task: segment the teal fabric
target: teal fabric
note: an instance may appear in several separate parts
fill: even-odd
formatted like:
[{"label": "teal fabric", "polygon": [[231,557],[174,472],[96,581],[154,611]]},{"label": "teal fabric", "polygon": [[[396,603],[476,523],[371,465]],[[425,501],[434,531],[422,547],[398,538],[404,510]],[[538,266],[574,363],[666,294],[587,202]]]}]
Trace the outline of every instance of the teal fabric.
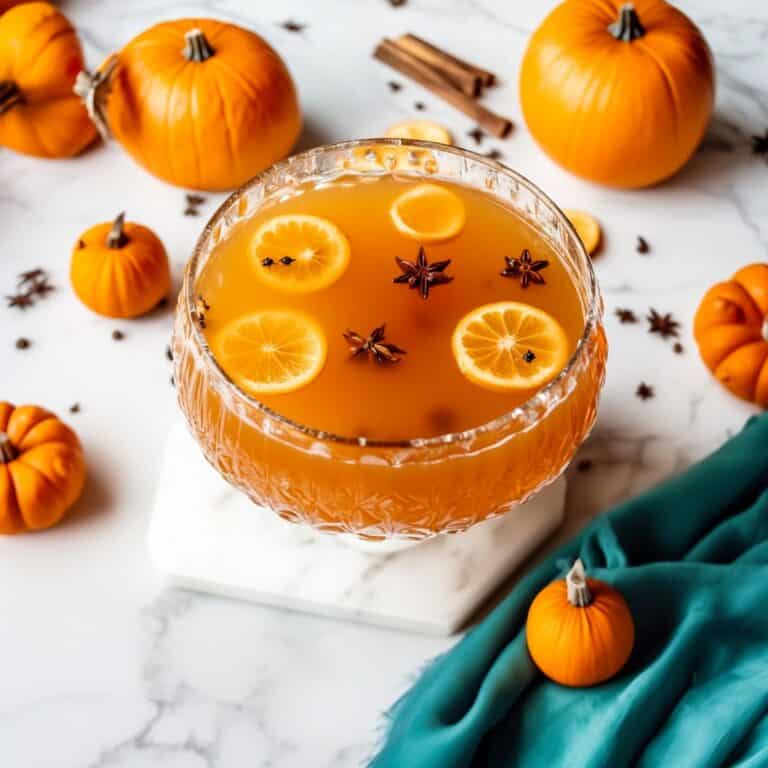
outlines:
[{"label": "teal fabric", "polygon": [[[718,451],[678,477],[604,515],[519,582],[511,594],[452,650],[433,662],[409,692],[392,708],[386,742],[372,764],[376,768],[540,768],[657,767],[768,766],[768,414],[754,419]],[[615,585],[627,599],[636,622],[636,646],[626,668],[612,681],[587,689],[569,689],[548,681],[537,671],[527,652],[524,627],[528,608],[536,593],[564,570],[579,555],[592,576]]]}]

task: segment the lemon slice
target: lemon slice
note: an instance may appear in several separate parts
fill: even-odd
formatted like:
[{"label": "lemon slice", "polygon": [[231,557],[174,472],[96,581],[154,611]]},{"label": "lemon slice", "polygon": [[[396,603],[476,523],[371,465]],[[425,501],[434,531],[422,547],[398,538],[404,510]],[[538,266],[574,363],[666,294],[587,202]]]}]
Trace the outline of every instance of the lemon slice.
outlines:
[{"label": "lemon slice", "polygon": [[317,216],[301,214],[284,214],[268,219],[255,233],[251,242],[251,254],[256,272],[261,281],[287,293],[295,294],[315,292],[326,288],[338,280],[346,270],[350,260],[350,245],[342,231],[331,221]]},{"label": "lemon slice", "polygon": [[541,387],[555,377],[566,364],[569,354],[569,345],[564,330],[552,316],[537,308],[520,302],[505,301],[484,305],[470,312],[460,320],[453,333],[452,342],[453,353],[461,372],[472,382],[488,389],[504,392]]},{"label": "lemon slice", "polygon": [[406,120],[393,125],[386,131],[385,136],[392,138],[402,138],[415,140],[430,141],[450,145],[452,144],[452,137],[449,131],[442,126],[434,122],[426,120]]},{"label": "lemon slice", "polygon": [[594,217],[587,213],[579,210],[571,209],[564,210],[564,212],[576,231],[583,243],[588,253],[591,255],[596,251],[600,243],[601,237],[601,229],[599,223]]},{"label": "lemon slice", "polygon": [[211,346],[216,359],[236,384],[249,393],[257,396],[292,392],[310,383],[323,370],[327,352],[327,341],[318,323],[306,314],[293,310],[265,310],[241,317],[227,324],[214,338]]},{"label": "lemon slice", "polygon": [[455,193],[439,185],[428,183],[423,183],[413,187],[397,197],[390,208],[390,215],[395,226],[401,233],[422,243],[444,242],[457,236],[465,224],[466,214],[463,202]]}]

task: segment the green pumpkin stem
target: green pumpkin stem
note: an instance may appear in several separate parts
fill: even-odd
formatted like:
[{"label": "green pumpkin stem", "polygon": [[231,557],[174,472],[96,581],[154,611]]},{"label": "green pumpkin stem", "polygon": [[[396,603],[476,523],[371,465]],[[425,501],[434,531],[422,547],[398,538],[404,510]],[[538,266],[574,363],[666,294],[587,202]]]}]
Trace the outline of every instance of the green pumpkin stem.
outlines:
[{"label": "green pumpkin stem", "polygon": [[0,81],[0,116],[15,106],[23,102],[23,96],[17,84],[10,80]]},{"label": "green pumpkin stem", "polygon": [[570,604],[577,607],[587,607],[592,601],[592,595],[587,585],[585,568],[581,559],[577,559],[566,576],[567,598]]},{"label": "green pumpkin stem", "polygon": [[127,244],[128,239],[124,232],[125,212],[121,212],[114,221],[107,238],[107,246],[112,249],[117,249],[121,248]]},{"label": "green pumpkin stem", "polygon": [[5,432],[0,432],[0,465],[7,464],[15,460],[18,456],[18,452]]},{"label": "green pumpkin stem", "polygon": [[196,28],[185,32],[185,46],[183,50],[183,55],[187,61],[200,63],[205,61],[213,56],[215,52],[200,28]]},{"label": "green pumpkin stem", "polygon": [[632,3],[626,3],[621,7],[619,19],[615,22],[609,25],[608,29],[615,39],[626,42],[631,42],[645,35],[645,30]]}]

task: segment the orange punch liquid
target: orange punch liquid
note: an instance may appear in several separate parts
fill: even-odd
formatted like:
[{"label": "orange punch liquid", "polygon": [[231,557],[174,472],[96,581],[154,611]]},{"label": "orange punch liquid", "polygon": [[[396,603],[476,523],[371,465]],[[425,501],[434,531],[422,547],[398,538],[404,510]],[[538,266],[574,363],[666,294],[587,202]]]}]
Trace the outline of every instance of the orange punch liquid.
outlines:
[{"label": "orange punch liquid", "polygon": [[[254,498],[289,518],[306,520],[322,527],[374,535],[400,534],[420,536],[441,530],[459,530],[515,502],[558,473],[590,428],[603,371],[605,346],[600,332],[595,335],[593,358],[576,373],[561,403],[542,403],[540,417],[528,430],[519,422],[473,432],[522,405],[558,376],[574,352],[585,327],[585,303],[572,275],[551,244],[533,226],[489,194],[460,185],[387,176],[363,179],[350,176],[320,185],[305,184],[263,205],[215,246],[194,284],[196,307],[182,332],[189,335],[196,324],[224,376],[208,374],[177,342],[177,372],[182,404],[206,452],[220,470]],[[247,416],[227,390],[235,387],[280,416],[272,419],[258,406]],[[282,422],[282,418],[323,434],[319,440]],[[428,439],[464,432],[467,439]]]}]

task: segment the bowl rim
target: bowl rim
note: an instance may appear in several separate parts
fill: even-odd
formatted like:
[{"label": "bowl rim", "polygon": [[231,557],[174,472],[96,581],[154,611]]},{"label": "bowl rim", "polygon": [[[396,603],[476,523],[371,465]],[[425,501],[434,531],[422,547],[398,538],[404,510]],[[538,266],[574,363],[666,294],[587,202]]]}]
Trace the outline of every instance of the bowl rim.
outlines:
[{"label": "bowl rim", "polygon": [[[218,386],[225,387],[229,394],[284,426],[316,441],[362,447],[388,449],[419,449],[444,446],[470,441],[479,436],[502,430],[518,420],[528,429],[547,415],[552,406],[542,410],[539,403],[551,400],[550,396],[578,367],[589,353],[590,340],[602,318],[602,299],[592,261],[571,222],[559,206],[536,185],[520,173],[497,161],[467,149],[428,141],[382,137],[351,140],[323,145],[292,155],[270,166],[244,183],[230,194],[214,212],[196,241],[192,254],[185,267],[182,288],[183,310],[194,341],[201,351],[206,365],[215,375]],[[195,279],[198,263],[216,227],[242,196],[269,176],[289,169],[292,163],[318,155],[377,146],[403,147],[418,150],[428,150],[469,159],[514,181],[551,208],[560,225],[570,233],[582,263],[586,268],[588,303],[583,331],[569,360],[556,377],[535,392],[523,403],[487,422],[460,432],[451,432],[429,437],[391,440],[373,439],[362,436],[351,437],[309,427],[282,414],[241,389],[218,364],[199,325],[192,320],[196,307]],[[382,177],[389,172],[383,167]]]}]

